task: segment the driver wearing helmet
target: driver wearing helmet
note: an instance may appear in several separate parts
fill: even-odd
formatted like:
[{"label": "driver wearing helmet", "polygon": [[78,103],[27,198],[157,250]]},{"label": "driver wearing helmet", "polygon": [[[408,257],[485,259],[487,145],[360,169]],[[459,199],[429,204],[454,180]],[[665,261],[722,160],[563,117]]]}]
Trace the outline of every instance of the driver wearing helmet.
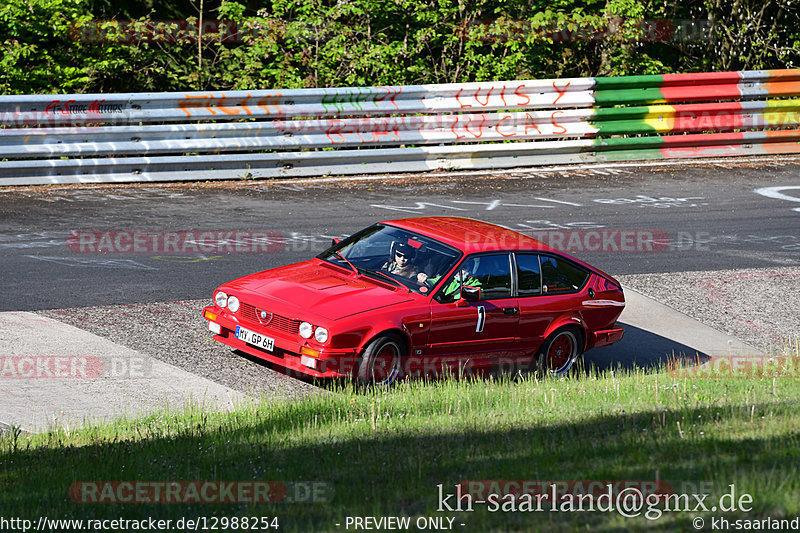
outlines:
[{"label": "driver wearing helmet", "polygon": [[405,243],[398,242],[392,244],[390,259],[381,268],[389,273],[412,279],[416,279],[419,283],[423,283],[427,277],[424,273],[419,272],[417,268],[412,263],[416,256],[416,250],[411,246]]}]

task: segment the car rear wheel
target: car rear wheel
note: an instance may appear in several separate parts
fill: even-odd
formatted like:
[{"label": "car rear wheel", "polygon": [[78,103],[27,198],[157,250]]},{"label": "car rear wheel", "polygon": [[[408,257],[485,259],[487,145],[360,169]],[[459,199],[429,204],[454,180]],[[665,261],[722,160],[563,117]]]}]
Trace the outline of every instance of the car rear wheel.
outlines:
[{"label": "car rear wheel", "polygon": [[402,363],[405,352],[405,342],[398,335],[387,333],[378,336],[367,345],[358,361],[357,370],[358,381],[363,384],[369,384],[380,387],[388,387],[395,383],[402,375]]},{"label": "car rear wheel", "polygon": [[544,342],[540,348],[535,361],[536,372],[540,377],[551,376],[558,377],[567,375],[582,352],[582,336],[577,328],[565,327],[553,332]]}]

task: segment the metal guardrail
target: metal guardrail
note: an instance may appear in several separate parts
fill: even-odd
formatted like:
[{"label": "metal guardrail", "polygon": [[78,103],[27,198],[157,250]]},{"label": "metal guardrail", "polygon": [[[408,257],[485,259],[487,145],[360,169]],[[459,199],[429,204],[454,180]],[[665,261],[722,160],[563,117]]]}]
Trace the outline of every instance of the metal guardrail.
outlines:
[{"label": "metal guardrail", "polygon": [[581,162],[788,153],[800,151],[800,77],[800,69],[606,78],[585,78],[434,85],[262,91],[0,96],[0,185],[256,178],[419,171],[438,169],[491,169]]}]

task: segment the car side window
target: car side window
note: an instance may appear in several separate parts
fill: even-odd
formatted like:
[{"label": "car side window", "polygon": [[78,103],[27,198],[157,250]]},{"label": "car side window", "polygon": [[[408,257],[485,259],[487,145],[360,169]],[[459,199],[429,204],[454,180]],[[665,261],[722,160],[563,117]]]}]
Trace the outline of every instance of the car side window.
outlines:
[{"label": "car side window", "polygon": [[542,278],[542,292],[547,294],[577,291],[582,287],[590,273],[584,269],[565,260],[543,255],[540,257]]},{"label": "car side window", "polygon": [[541,294],[541,282],[539,256],[538,254],[517,254],[516,257],[518,280],[518,293],[520,297],[534,296]]},{"label": "car side window", "polygon": [[470,257],[464,260],[454,273],[445,283],[437,295],[436,299],[441,302],[452,302],[460,299],[460,289],[462,284],[481,288],[482,294],[482,299],[506,298],[511,296],[511,275],[509,257],[507,253],[500,254],[489,254]]}]

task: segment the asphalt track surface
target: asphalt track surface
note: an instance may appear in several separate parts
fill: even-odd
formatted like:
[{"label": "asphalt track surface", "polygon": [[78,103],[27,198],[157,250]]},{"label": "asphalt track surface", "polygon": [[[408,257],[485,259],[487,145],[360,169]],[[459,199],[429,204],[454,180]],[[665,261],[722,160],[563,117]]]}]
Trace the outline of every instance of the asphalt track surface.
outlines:
[{"label": "asphalt track surface", "polygon": [[[773,160],[674,167],[631,165],[495,173],[488,176],[466,175],[276,182],[241,182],[147,186],[9,188],[0,190],[0,356],[47,359],[52,356],[147,362],[141,367],[160,370],[138,375],[103,374],[74,386],[73,380],[13,379],[4,383],[4,408],[0,410],[0,422],[36,431],[69,419],[70,423],[133,414],[131,406],[175,405],[188,398],[204,398],[220,409],[244,395],[291,399],[320,391],[307,381],[294,378],[258,360],[235,354],[210,338],[199,312],[217,285],[238,276],[311,257],[328,246],[332,237],[342,237],[380,220],[427,215],[450,215],[477,218],[517,229],[561,247],[622,280],[630,304],[622,318],[627,334],[621,343],[589,352],[585,360],[600,367],[656,365],[675,354],[756,354],[774,341],[797,336],[800,267],[800,164]],[[121,250],[138,234],[157,235],[156,246],[145,244],[139,254]],[[119,395],[120,386],[127,386],[137,394]],[[99,251],[101,235],[114,238]],[[209,251],[208,231],[219,241]],[[171,249],[164,244],[169,235],[175,239]],[[207,249],[192,248],[200,240]]]},{"label": "asphalt track surface", "polygon": [[[343,237],[379,220],[430,215],[465,216],[503,225],[537,236],[559,239],[569,252],[614,275],[800,266],[800,164],[776,160],[761,163],[701,164],[683,167],[637,166],[601,167],[543,172],[505,172],[487,176],[466,175],[334,181],[248,182],[146,186],[12,188],[0,190],[0,311],[24,311],[209,298],[215,286],[234,277],[309,258],[328,246],[332,237]],[[72,235],[87,235],[89,231],[112,235],[152,232],[159,235],[212,232],[224,241],[244,234],[243,252],[224,247],[194,249],[181,240],[178,247],[146,247],[143,253],[120,252],[116,245],[102,253]],[[265,232],[270,237],[266,252],[252,241]],[[638,241],[640,235],[653,235],[654,247]],[[119,249],[130,241],[121,238]],[[602,232],[585,240],[589,232]]]}]

